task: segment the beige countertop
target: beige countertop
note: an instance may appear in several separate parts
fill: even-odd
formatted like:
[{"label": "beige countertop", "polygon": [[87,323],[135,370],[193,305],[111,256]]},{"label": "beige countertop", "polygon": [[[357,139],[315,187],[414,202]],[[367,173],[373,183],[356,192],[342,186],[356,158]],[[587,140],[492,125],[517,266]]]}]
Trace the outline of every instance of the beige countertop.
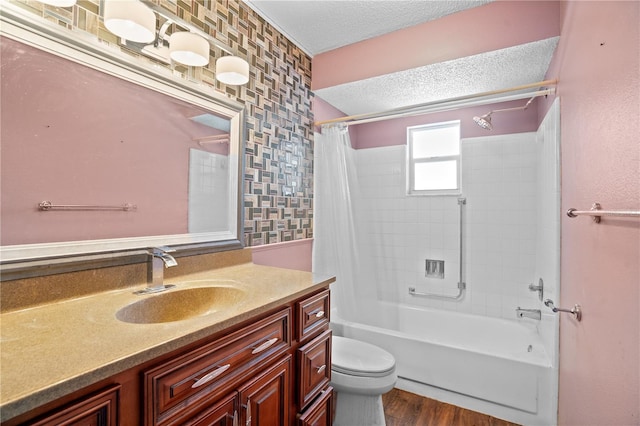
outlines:
[{"label": "beige countertop", "polygon": [[1,314],[0,417],[6,420],[96,382],[223,330],[329,284],[334,279],[327,277],[319,277],[307,272],[244,263],[171,278],[165,282],[178,284],[176,289],[213,285],[231,285],[244,291],[246,296],[228,308],[180,321],[151,324],[132,324],[116,319],[115,314],[121,308],[151,295],[139,296],[132,293],[146,285],[122,289],[112,290],[8,312]]}]

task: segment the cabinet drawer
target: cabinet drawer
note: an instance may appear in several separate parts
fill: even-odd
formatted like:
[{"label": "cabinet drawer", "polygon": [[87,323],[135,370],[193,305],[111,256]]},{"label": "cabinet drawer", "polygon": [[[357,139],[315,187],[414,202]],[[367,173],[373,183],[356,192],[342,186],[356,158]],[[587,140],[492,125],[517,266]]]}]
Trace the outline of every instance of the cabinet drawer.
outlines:
[{"label": "cabinet drawer", "polygon": [[314,400],[321,391],[329,384],[331,376],[331,330],[327,330],[307,344],[298,349],[299,368],[298,397],[298,405],[301,409]]},{"label": "cabinet drawer", "polygon": [[330,426],[332,423],[333,411],[332,407],[333,397],[333,387],[328,387],[308,409],[298,417],[298,426]]},{"label": "cabinet drawer", "polygon": [[223,386],[259,364],[267,362],[284,352],[291,346],[290,324],[291,310],[287,308],[216,341],[205,345],[182,356],[144,372],[144,386],[146,406],[145,413],[145,425],[154,425],[163,424],[195,411],[207,403],[208,399],[220,397],[229,390]]},{"label": "cabinet drawer", "polygon": [[298,334],[298,340],[301,342],[323,329],[329,322],[330,302],[329,289],[324,291],[302,301],[297,304],[297,314],[298,322],[297,326]]}]

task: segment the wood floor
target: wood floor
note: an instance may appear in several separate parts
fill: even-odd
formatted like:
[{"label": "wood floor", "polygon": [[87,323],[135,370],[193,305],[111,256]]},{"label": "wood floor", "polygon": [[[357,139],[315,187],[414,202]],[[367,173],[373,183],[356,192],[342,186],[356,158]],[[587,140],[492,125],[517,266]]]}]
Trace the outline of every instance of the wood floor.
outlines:
[{"label": "wood floor", "polygon": [[452,405],[444,403],[407,392],[395,388],[383,396],[383,404],[387,426],[512,426],[518,426],[512,423],[483,414],[471,411]]}]

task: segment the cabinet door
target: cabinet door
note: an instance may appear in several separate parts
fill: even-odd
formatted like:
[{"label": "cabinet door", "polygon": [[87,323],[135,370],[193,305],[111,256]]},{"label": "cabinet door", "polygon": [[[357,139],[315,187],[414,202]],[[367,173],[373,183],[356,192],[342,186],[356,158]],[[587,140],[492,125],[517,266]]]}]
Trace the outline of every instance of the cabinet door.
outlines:
[{"label": "cabinet door", "polygon": [[290,379],[292,359],[290,354],[281,361],[257,375],[239,389],[241,406],[240,426],[268,426],[285,425],[290,422],[289,411],[291,402],[290,393]]},{"label": "cabinet door", "polygon": [[115,385],[101,392],[74,403],[69,406],[49,415],[34,423],[32,426],[118,426],[118,396],[121,385]]},{"label": "cabinet door", "polygon": [[237,392],[234,392],[217,403],[212,407],[203,411],[203,412],[186,422],[182,423],[183,426],[236,426],[238,419],[237,404],[238,396]]},{"label": "cabinet door", "polygon": [[222,338],[206,344],[144,372],[145,426],[163,426],[200,412],[203,406],[210,406],[211,402],[225,396],[234,389],[237,383],[243,383],[247,374],[252,374],[264,364],[271,363],[284,353],[291,345],[290,318],[292,309],[286,308]]},{"label": "cabinet door", "polygon": [[333,409],[332,411],[333,391],[333,387],[328,387],[318,398],[298,419],[298,426],[330,426],[332,423]]},{"label": "cabinet door", "polygon": [[324,388],[329,384],[331,377],[331,329],[326,331],[305,345],[298,349],[299,371],[298,384],[298,405],[301,410],[317,397]]}]

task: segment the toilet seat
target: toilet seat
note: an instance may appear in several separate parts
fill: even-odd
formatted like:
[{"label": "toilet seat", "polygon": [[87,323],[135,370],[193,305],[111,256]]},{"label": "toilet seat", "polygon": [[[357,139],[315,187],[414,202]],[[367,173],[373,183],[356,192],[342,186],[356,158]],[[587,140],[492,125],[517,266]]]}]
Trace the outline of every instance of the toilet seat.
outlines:
[{"label": "toilet seat", "polygon": [[378,347],[368,343],[338,336],[332,336],[332,370],[346,375],[362,377],[385,377],[395,372],[395,358],[388,352]]}]

